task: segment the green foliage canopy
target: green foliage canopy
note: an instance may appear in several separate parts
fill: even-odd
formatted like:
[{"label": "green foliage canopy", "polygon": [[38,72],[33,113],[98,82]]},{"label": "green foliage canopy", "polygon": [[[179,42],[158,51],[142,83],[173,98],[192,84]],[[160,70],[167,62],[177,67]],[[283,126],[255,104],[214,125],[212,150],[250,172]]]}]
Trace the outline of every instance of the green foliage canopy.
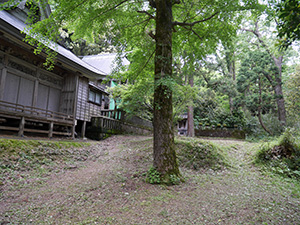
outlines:
[{"label": "green foliage canopy", "polygon": [[300,68],[299,64],[296,68],[294,73],[290,75],[289,79],[286,83],[286,92],[287,108],[288,114],[292,117],[294,122],[293,123],[298,120],[299,120],[300,116]]},{"label": "green foliage canopy", "polygon": [[[244,60],[241,65],[237,79],[237,85],[238,91],[244,96],[239,100],[241,100],[240,104],[244,105],[250,110],[253,115],[257,115],[259,106],[262,107],[262,113],[268,113],[269,111],[274,109],[274,95],[272,92],[272,88],[270,83],[266,77],[266,75],[272,75],[277,72],[277,68],[274,64],[270,56],[263,51],[257,50],[258,51],[249,52],[248,56]],[[261,96],[261,102],[259,101]]]},{"label": "green foliage canopy", "polygon": [[297,0],[283,0],[276,6],[279,19],[278,28],[278,32],[279,30],[278,36],[282,39],[281,41],[281,45],[286,48],[287,47],[294,41],[300,39],[300,2]]}]

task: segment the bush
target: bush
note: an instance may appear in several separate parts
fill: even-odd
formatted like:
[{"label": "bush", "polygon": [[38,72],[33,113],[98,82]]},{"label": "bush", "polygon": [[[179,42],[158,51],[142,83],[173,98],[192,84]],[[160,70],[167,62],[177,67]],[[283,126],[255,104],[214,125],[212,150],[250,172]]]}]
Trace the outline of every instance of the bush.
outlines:
[{"label": "bush", "polygon": [[[261,126],[257,117],[258,116],[253,116],[249,114],[251,113],[246,113],[246,122],[245,129],[244,129],[248,137],[252,139],[255,138],[262,139],[270,136]],[[272,131],[273,135],[273,136],[277,136],[281,135],[283,131],[283,127],[280,123],[280,122],[276,116],[272,114],[264,114],[266,115],[262,115],[262,118],[263,122],[268,129]]]},{"label": "bush", "polygon": [[196,170],[205,169],[213,169],[215,170],[224,168],[228,165],[225,154],[221,149],[211,143],[195,139],[189,138],[183,138],[181,139],[176,139],[175,141],[176,145],[176,149],[179,162],[179,165],[187,168]]},{"label": "bush", "polygon": [[228,128],[232,128],[236,127],[240,128],[244,128],[245,124],[245,117],[243,111],[240,109],[238,109],[232,112],[232,113],[228,110],[220,108],[216,108],[213,112],[215,113],[206,115],[206,117],[202,117],[198,115],[197,114],[199,110],[195,110],[195,124],[200,124],[198,123],[204,124],[208,124],[213,125],[217,127],[222,127],[220,126],[226,124],[224,125]]},{"label": "bush", "polygon": [[279,137],[277,141],[273,142],[265,143],[267,144],[262,145],[256,156],[256,163],[267,166],[271,171],[284,176],[300,179],[300,150],[299,135],[294,130],[288,129]]}]

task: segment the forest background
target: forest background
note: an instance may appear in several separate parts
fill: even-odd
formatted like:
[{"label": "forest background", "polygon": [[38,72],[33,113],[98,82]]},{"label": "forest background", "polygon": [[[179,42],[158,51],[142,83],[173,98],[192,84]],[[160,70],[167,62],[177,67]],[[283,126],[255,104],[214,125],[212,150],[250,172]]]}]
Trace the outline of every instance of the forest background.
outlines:
[{"label": "forest background", "polygon": [[[236,128],[244,130],[249,139],[258,139],[270,136],[279,136],[287,127],[300,128],[300,90],[299,43],[295,40],[287,42],[287,36],[279,35],[281,22],[280,9],[283,3],[269,1],[262,4],[257,3],[243,10],[237,9],[227,22],[213,17],[202,23],[202,33],[196,33],[196,30],[184,28],[190,32],[179,34],[175,33],[173,40],[173,72],[174,78],[172,82],[173,96],[173,120],[175,125],[183,114],[193,110],[192,116],[195,128]],[[153,120],[154,68],[154,44],[152,38],[152,30],[142,29],[145,35],[138,41],[140,45],[126,46],[116,41],[118,34],[111,32],[100,34],[84,32],[84,35],[75,33],[72,27],[68,25],[60,28],[61,44],[78,56],[84,56],[93,54],[127,52],[126,56],[131,62],[129,68],[118,67],[110,77],[119,80],[120,84],[109,91],[121,109],[149,120]],[[127,35],[137,36],[142,34],[140,30],[133,30]],[[184,45],[185,42],[193,42],[191,46]]]}]

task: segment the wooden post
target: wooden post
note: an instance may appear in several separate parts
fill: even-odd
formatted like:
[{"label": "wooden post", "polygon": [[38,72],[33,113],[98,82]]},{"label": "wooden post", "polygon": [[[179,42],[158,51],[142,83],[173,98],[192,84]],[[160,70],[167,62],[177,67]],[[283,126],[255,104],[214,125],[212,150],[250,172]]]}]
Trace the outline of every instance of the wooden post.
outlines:
[{"label": "wooden post", "polygon": [[1,72],[0,87],[0,100],[3,100],[4,94],[5,82],[7,74],[7,69],[5,68],[3,68]]},{"label": "wooden post", "polygon": [[75,128],[77,124],[77,120],[74,119],[73,122],[74,120],[72,127],[71,136],[72,134],[72,139],[75,139]]},{"label": "wooden post", "polygon": [[38,92],[39,81],[37,80],[35,80],[34,87],[33,97],[32,106],[35,107],[36,107],[37,104]]},{"label": "wooden post", "polygon": [[121,111],[121,116],[120,120],[123,121],[124,121],[125,117],[125,111]]},{"label": "wooden post", "polygon": [[104,118],[102,118],[101,121],[101,128],[104,128]]},{"label": "wooden post", "polygon": [[85,138],[86,126],[86,121],[83,121],[82,130],[81,131],[83,140]]},{"label": "wooden post", "polygon": [[72,94],[73,94],[73,117],[72,134],[72,139],[75,139],[75,128],[77,124],[77,117],[76,119],[77,109],[78,96],[79,88],[79,74],[76,74],[75,83],[75,87]]},{"label": "wooden post", "polygon": [[19,128],[18,136],[23,136],[24,134],[25,123],[25,119],[23,116],[20,121]]},{"label": "wooden post", "polygon": [[48,137],[51,138],[53,137],[53,126],[54,124],[52,120],[49,125],[49,130]]}]

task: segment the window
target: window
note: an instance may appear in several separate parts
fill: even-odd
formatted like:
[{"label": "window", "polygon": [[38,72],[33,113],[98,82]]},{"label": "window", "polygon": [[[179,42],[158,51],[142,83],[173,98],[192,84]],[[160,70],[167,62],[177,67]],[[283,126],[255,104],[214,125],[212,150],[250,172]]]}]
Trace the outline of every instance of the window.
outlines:
[{"label": "window", "polygon": [[101,105],[101,93],[99,93],[93,90],[90,90],[89,93],[89,101],[93,103],[95,103]]}]

